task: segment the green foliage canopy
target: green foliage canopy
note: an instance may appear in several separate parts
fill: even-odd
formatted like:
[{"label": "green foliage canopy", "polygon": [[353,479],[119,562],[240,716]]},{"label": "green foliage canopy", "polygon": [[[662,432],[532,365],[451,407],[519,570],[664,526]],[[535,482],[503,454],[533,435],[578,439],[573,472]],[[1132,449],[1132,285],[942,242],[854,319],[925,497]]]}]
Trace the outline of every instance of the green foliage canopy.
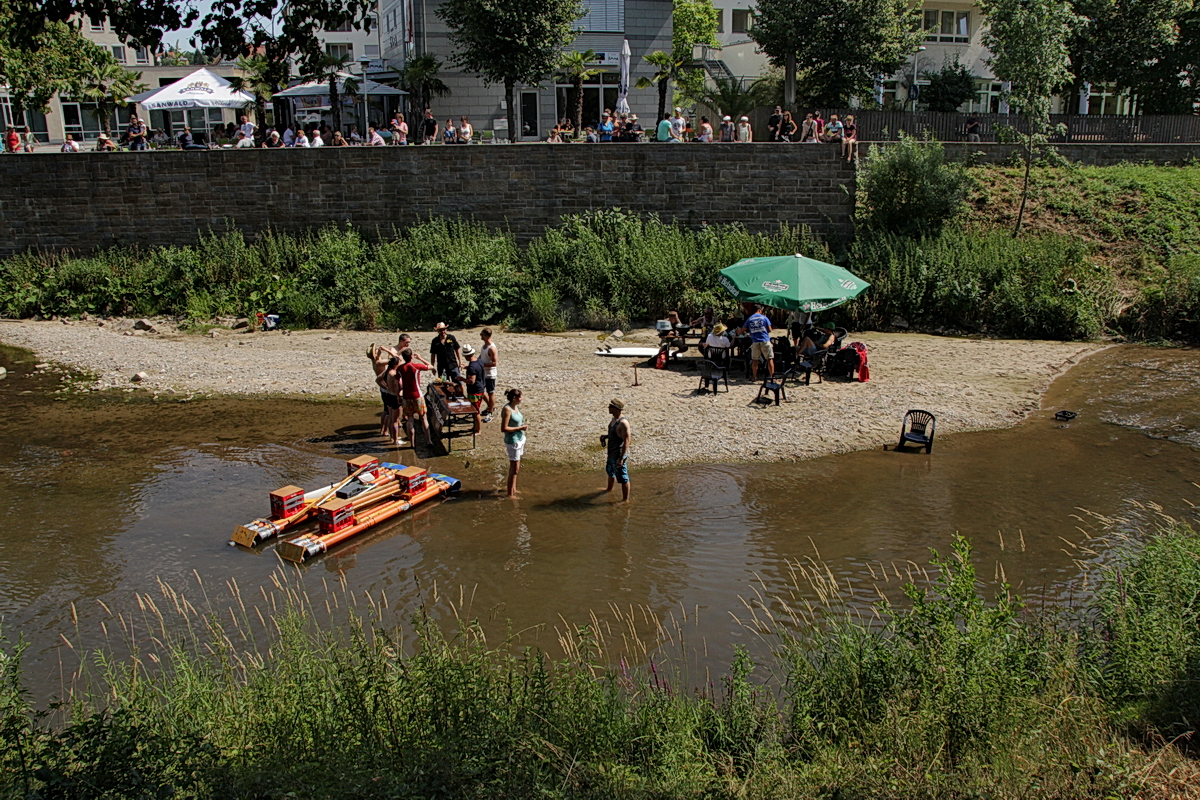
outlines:
[{"label": "green foliage canopy", "polygon": [[63,22],[47,23],[29,43],[22,40],[17,29],[18,22],[11,8],[0,9],[0,85],[5,85],[16,111],[26,108],[45,111],[55,93],[78,94],[89,73],[113,58],[107,51],[83,37],[77,28]]},{"label": "green foliage canopy", "polygon": [[930,83],[921,90],[920,100],[930,111],[949,113],[957,111],[960,106],[976,96],[975,78],[966,66],[961,63],[956,54],[952,60],[945,63],[938,72],[927,72],[923,75]]},{"label": "green foliage canopy", "polygon": [[796,57],[798,97],[815,106],[842,106],[851,98],[870,94],[878,74],[895,74],[923,38],[922,32],[913,28],[911,7],[907,0],[827,0],[817,3],[788,0],[759,0],[751,37],[766,52],[774,66],[784,66],[789,53]]}]

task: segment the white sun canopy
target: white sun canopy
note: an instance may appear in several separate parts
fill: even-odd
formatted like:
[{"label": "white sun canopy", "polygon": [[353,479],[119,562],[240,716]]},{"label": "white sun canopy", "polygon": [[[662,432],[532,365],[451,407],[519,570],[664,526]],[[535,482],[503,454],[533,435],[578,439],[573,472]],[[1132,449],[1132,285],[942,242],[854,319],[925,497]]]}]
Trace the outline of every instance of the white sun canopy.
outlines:
[{"label": "white sun canopy", "polygon": [[[358,95],[381,96],[401,96],[409,93],[371,80],[345,73],[339,73],[338,82],[338,90],[340,94],[345,94],[346,79],[352,79],[357,85],[357,90]],[[328,81],[312,81],[294,86],[282,91],[274,93],[273,97],[288,99],[302,97],[323,96],[328,97],[329,93]]]},{"label": "white sun canopy", "polygon": [[160,110],[206,108],[243,108],[254,103],[254,95],[233,90],[228,80],[206,69],[202,68],[169,85],[138,94],[128,99],[148,110]]}]

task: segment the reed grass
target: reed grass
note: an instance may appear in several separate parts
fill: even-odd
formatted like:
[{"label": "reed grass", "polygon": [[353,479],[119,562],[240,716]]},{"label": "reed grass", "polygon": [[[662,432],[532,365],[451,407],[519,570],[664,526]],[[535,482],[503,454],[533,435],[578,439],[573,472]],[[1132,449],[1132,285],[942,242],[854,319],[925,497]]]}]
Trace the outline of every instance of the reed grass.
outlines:
[{"label": "reed grass", "polygon": [[[882,586],[872,606],[817,558],[791,564],[795,588],[781,597],[753,592],[736,622],[772,654],[757,661],[739,647],[725,676],[696,682],[667,653],[686,636],[689,611],[665,619],[644,609],[614,607],[580,625],[559,626],[559,658],[522,644],[516,632],[490,642],[465,596],[441,598],[434,586],[408,624],[396,626],[386,595],[355,595],[337,580],[309,592],[286,570],[251,598],[232,582],[228,607],[199,607],[168,584],[138,599],[136,612],[109,616],[104,631],[126,643],[131,656],[117,660],[101,651],[84,657],[65,704],[38,711],[21,686],[21,644],[0,648],[0,797],[923,797],[1184,797],[1200,788],[1200,773],[1186,757],[1195,728],[1200,640],[1200,534],[1176,521],[1144,534],[1125,532],[1101,562],[1082,561],[1090,600],[1066,609],[1031,610],[1002,581],[990,597],[981,593],[969,543],[961,539],[927,565],[878,565],[878,577],[903,588]],[[443,609],[450,625],[439,625],[433,609]]]}]

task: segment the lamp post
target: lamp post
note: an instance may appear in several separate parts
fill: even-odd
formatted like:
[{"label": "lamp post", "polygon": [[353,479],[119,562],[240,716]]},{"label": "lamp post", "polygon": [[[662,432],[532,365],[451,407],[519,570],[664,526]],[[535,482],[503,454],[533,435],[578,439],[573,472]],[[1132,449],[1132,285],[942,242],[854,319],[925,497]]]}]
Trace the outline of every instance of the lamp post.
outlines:
[{"label": "lamp post", "polygon": [[926,51],[926,47],[922,45],[917,48],[913,55],[913,63],[912,80],[910,83],[907,100],[910,104],[910,111],[915,113],[917,99],[919,92],[916,82],[921,58],[920,53]]},{"label": "lamp post", "polygon": [[366,55],[360,56],[360,62],[363,80],[364,108],[364,116],[363,129],[364,133],[370,124],[369,111],[369,102],[368,77],[367,72],[370,60]]}]

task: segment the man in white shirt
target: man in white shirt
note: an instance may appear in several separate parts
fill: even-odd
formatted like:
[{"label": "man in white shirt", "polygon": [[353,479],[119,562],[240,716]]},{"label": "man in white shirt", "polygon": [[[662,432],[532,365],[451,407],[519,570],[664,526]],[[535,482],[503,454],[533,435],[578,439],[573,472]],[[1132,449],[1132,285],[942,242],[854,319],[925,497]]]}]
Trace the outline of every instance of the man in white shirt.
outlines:
[{"label": "man in white shirt", "polygon": [[254,148],[254,141],[243,131],[239,130],[237,136],[236,148]]},{"label": "man in white shirt", "polygon": [[293,147],[306,148],[310,147],[310,142],[303,128],[301,128],[295,135]]},{"label": "man in white shirt", "polygon": [[671,130],[673,138],[683,142],[683,136],[686,125],[686,121],[679,106],[674,109],[674,115],[670,118]]},{"label": "man in white shirt", "polygon": [[320,147],[324,146],[324,142],[320,134],[319,128],[314,128],[312,132],[311,143],[311,147]]},{"label": "man in white shirt", "polygon": [[73,138],[72,134],[67,134],[61,148],[61,152],[68,153],[76,153],[80,152],[79,144]]},{"label": "man in white shirt", "polygon": [[257,129],[257,126],[249,121],[247,116],[243,115],[241,118],[241,123],[238,130],[245,135],[252,142]]},{"label": "man in white shirt", "polygon": [[290,125],[285,130],[282,137],[284,147],[290,147],[294,146],[296,136]]},{"label": "man in white shirt", "polygon": [[385,146],[385,142],[382,137],[381,134],[372,127],[368,127],[368,137],[367,144],[370,146]]}]

